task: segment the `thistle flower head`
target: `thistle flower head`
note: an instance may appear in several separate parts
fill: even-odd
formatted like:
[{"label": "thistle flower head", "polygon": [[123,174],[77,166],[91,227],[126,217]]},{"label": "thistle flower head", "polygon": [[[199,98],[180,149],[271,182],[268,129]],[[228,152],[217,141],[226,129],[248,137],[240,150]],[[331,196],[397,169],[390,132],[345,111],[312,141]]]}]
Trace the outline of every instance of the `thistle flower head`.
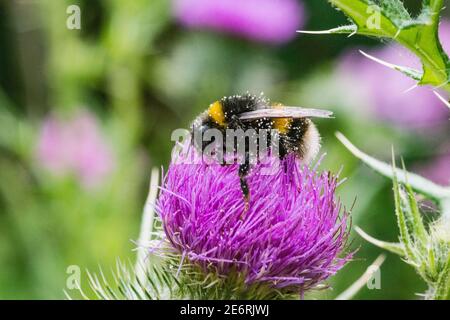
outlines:
[{"label": "thistle flower head", "polygon": [[74,175],[83,186],[89,188],[99,186],[104,182],[114,166],[114,157],[109,145],[102,133],[97,118],[92,114],[86,111],[82,111],[65,120],[53,115],[46,118],[41,127],[39,134],[36,151],[36,157],[40,165],[52,173],[59,176]]},{"label": "thistle flower head", "polygon": [[[239,182],[237,165],[206,164],[202,162],[195,164],[187,164],[182,161],[173,161],[167,172],[157,205],[166,235],[172,246],[189,262],[197,266],[206,274],[212,273],[222,278],[237,276],[244,280],[245,286],[260,285],[285,292],[300,293],[315,286],[335,273],[350,259],[351,254],[343,254],[348,236],[348,213],[341,214],[341,206],[334,196],[338,179],[327,172],[321,173],[300,164],[294,156],[288,156],[277,165],[274,157],[267,164],[255,164],[248,178],[251,195],[249,205],[246,211]],[[196,151],[190,150],[180,159],[197,158]],[[270,175],[264,175],[269,167],[273,170]]]},{"label": "thistle flower head", "polygon": [[293,0],[248,0],[244,1],[224,0],[218,0],[214,1],[206,0],[174,0],[174,15],[181,24],[187,27],[194,28],[203,28],[230,33],[254,40],[269,43],[280,44],[288,41],[297,36],[295,32],[303,23],[305,19],[303,5],[297,1]]}]

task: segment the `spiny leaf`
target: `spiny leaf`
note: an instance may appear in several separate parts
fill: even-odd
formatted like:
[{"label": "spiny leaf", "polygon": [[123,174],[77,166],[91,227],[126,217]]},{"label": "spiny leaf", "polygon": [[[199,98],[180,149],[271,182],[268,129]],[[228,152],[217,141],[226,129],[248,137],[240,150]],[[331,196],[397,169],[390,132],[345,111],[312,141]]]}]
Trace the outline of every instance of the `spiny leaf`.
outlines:
[{"label": "spiny leaf", "polygon": [[439,201],[450,198],[450,189],[436,184],[418,175],[408,172],[401,172],[393,171],[391,166],[388,164],[378,160],[364,153],[355,146],[341,133],[337,131],[336,136],[341,143],[355,156],[365,163],[367,165],[382,175],[391,179],[393,179],[394,172],[396,173],[398,181],[403,184],[408,180],[409,183],[413,190],[430,198]]},{"label": "spiny leaf", "polygon": [[[116,264],[116,271],[112,272],[114,283],[111,284],[106,278],[101,268],[98,274],[93,274],[88,271],[87,273],[91,290],[97,299],[108,300],[151,300],[167,298],[184,298],[183,292],[189,291],[181,288],[184,285],[177,281],[173,272],[168,264],[158,265],[154,264],[146,266],[143,274],[146,280],[145,285],[141,280],[141,276],[136,274],[137,270],[133,267],[129,267],[118,260]],[[79,291],[84,299],[89,299],[88,295],[79,288]]]},{"label": "spiny leaf", "polygon": [[396,26],[400,27],[404,26],[405,22],[411,20],[411,17],[409,13],[405,8],[403,4],[400,0],[378,0],[378,1],[369,1],[369,5],[372,2],[372,5],[376,5],[380,7],[380,11],[388,17]]},{"label": "spiny leaf", "polygon": [[444,104],[444,105],[450,109],[450,102],[446,100],[443,96],[438,93],[439,92],[434,91],[434,93]]},{"label": "spiny leaf", "polygon": [[435,253],[433,249],[434,248],[430,246],[427,248],[428,254],[428,260],[427,258],[428,264],[428,271],[433,278],[435,277],[436,271],[436,260]]},{"label": "spiny leaf", "polygon": [[378,247],[386,250],[403,257],[405,254],[403,245],[401,243],[397,243],[382,241],[375,238],[371,236],[365,232],[360,228],[356,226],[355,231],[364,239],[369,242]]},{"label": "spiny leaf", "polygon": [[450,92],[450,60],[443,49],[438,36],[439,17],[443,6],[443,0],[425,0],[420,14],[417,18],[413,19],[404,7],[401,1],[397,0],[380,0],[376,1],[368,0],[329,0],[330,3],[345,13],[354,24],[353,28],[348,27],[332,33],[355,33],[354,29],[356,28],[356,33],[361,35],[392,39],[413,52],[421,61],[423,69],[419,83],[422,85],[432,85],[436,87],[441,87]]},{"label": "spiny leaf", "polygon": [[397,180],[395,164],[395,160],[393,158],[393,185],[395,204],[395,211],[400,232],[400,239],[405,249],[405,253],[407,258],[412,261],[416,263],[418,258],[413,247],[411,235],[407,225],[406,218],[405,214],[402,207],[402,203],[400,191],[400,185]]},{"label": "spiny leaf", "polygon": [[[375,12],[379,7],[377,9],[377,4],[371,1],[357,0],[329,0],[330,3],[344,12],[355,25],[357,28],[357,33],[360,34],[392,38],[397,34],[399,26],[398,26],[382,11]],[[378,23],[380,24],[380,29],[375,25]],[[372,20],[379,17],[379,21]]]},{"label": "spiny leaf", "polygon": [[309,34],[352,34],[356,32],[357,32],[357,27],[354,25],[345,25],[347,26],[336,27],[338,28],[333,28],[328,30],[314,31],[301,30],[297,30],[298,33]]},{"label": "spiny leaf", "polygon": [[446,300],[450,299],[450,254],[449,252],[446,263],[442,271],[441,272],[437,283],[436,290],[434,297],[435,300]]},{"label": "spiny leaf", "polygon": [[401,66],[393,64],[377,58],[364,52],[365,51],[359,50],[361,51],[359,52],[367,58],[385,66],[391,69],[398,71],[415,80],[420,81],[423,76],[423,72],[410,68]]},{"label": "spiny leaf", "polygon": [[418,241],[423,254],[426,254],[426,248],[427,234],[426,229],[424,225],[422,217],[420,213],[418,204],[412,188],[408,181],[408,177],[403,159],[402,160],[403,172],[405,172],[406,181],[405,186],[407,195],[408,207],[409,207],[412,221],[413,234],[414,234]]}]

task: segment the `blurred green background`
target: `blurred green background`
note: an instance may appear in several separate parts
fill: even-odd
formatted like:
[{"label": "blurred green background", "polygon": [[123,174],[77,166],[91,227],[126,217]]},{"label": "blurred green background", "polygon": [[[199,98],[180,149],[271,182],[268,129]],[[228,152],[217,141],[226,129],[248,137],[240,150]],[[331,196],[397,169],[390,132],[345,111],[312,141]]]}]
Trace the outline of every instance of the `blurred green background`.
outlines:
[{"label": "blurred green background", "polygon": [[[370,234],[385,240],[396,241],[397,232],[390,181],[375,174],[350,155],[334,136],[334,131],[340,131],[369,154],[388,161],[392,144],[411,170],[432,161],[443,141],[449,138],[449,126],[435,130],[413,130],[366,115],[364,101],[338,88],[342,81],[335,73],[336,66],[345,51],[386,45],[375,40],[358,37],[298,35],[286,43],[274,45],[216,31],[183,27],[173,16],[169,0],[70,0],[0,1],[0,299],[45,299],[64,298],[68,265],[78,265],[82,271],[82,286],[86,283],[86,269],[96,271],[99,264],[107,271],[117,258],[134,260],[134,240],[138,237],[141,212],[146,198],[151,167],[167,167],[172,146],[170,135],[174,129],[186,127],[193,118],[213,101],[225,95],[249,91],[256,93],[263,92],[273,100],[287,104],[330,109],[336,113],[336,119],[316,122],[323,136],[323,152],[328,153],[321,167],[336,172],[342,168],[341,177],[349,178],[338,190],[346,208],[352,207],[353,225],[359,225]],[[100,142],[108,145],[107,162],[110,168],[94,186],[82,184],[75,170],[56,174],[39,156],[43,122],[62,121],[60,127],[71,126],[69,119],[78,114],[88,115],[91,125],[99,127],[93,133]],[[389,254],[381,270],[381,288],[373,290],[365,288],[357,295],[358,299],[413,299],[426,289],[413,270],[395,256]],[[330,281],[332,289],[312,294],[312,298],[333,298],[360,276],[381,251],[353,234],[352,248],[359,248],[354,261],[349,264]],[[303,29],[316,30],[329,28],[346,23],[345,17],[323,0],[303,0],[307,21]],[[74,4],[81,8],[81,30],[70,30],[66,27],[67,7]],[[435,214],[432,203],[422,202],[423,209],[430,217]],[[418,1],[407,1],[411,11],[418,12]],[[81,137],[85,127],[81,124],[78,129]],[[97,150],[95,143],[87,152]]]}]

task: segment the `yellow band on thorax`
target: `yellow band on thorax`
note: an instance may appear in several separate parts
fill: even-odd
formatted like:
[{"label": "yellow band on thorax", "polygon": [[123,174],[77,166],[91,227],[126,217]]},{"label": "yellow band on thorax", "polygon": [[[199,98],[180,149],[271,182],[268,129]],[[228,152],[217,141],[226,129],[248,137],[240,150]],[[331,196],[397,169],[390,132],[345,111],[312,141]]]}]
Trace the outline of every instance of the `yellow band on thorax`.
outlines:
[{"label": "yellow band on thorax", "polygon": [[208,113],[209,117],[219,125],[221,126],[225,126],[225,116],[223,111],[223,107],[221,103],[222,102],[217,101],[213,103],[212,103],[208,109]]}]

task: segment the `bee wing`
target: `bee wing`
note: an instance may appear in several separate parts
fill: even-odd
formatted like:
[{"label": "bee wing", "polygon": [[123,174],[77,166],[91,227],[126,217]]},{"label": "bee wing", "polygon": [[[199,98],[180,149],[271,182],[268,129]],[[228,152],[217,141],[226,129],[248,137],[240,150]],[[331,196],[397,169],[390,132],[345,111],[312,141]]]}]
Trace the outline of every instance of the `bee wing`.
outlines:
[{"label": "bee wing", "polygon": [[239,116],[240,120],[249,120],[265,118],[308,118],[312,117],[327,118],[332,118],[333,112],[327,110],[319,109],[313,109],[287,106],[283,106],[283,107],[260,109],[253,111],[242,113]]}]

